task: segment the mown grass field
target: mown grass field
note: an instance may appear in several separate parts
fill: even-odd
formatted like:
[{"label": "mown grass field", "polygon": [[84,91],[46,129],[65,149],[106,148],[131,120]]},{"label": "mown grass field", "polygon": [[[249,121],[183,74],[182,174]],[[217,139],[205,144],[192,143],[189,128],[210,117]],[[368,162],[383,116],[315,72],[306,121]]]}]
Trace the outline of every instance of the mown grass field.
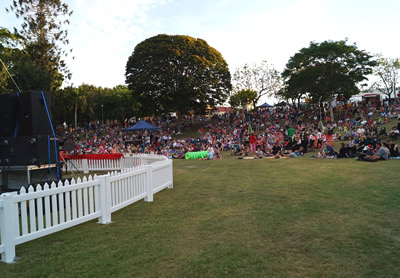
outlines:
[{"label": "mown grass field", "polygon": [[381,161],[376,163],[358,162],[353,159],[337,160],[309,158],[240,160],[225,153],[223,159],[214,161],[186,160],[174,160],[174,188],[165,190],[155,195],[153,203],[139,202],[112,214],[113,224],[101,225],[94,221],[17,246],[16,251],[21,260],[14,264],[0,263],[0,277],[400,277],[400,160]]}]

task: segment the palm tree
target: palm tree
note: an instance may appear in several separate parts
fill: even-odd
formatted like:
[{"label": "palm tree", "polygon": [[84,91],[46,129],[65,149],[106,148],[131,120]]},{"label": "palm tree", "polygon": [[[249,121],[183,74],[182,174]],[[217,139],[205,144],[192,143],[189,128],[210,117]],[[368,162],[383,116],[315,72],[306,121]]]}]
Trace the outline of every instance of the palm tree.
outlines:
[{"label": "palm tree", "polygon": [[71,101],[72,101],[74,109],[74,125],[76,129],[78,126],[78,108],[80,112],[84,112],[87,106],[87,100],[86,93],[84,90],[80,90],[71,86],[66,88],[65,89],[66,93]]}]

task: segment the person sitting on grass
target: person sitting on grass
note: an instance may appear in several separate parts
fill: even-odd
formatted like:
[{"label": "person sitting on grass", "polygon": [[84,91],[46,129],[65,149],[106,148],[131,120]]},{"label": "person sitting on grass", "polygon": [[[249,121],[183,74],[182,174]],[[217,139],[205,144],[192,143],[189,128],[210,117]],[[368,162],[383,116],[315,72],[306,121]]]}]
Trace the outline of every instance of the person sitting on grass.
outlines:
[{"label": "person sitting on grass", "polygon": [[305,147],[301,146],[299,148],[291,152],[288,156],[289,157],[296,157],[303,156],[304,154],[304,148]]},{"label": "person sitting on grass", "polygon": [[278,158],[282,157],[282,147],[280,143],[276,142],[273,146],[271,151],[272,155],[276,158]]},{"label": "person sitting on grass", "polygon": [[207,154],[206,158],[202,159],[203,160],[213,160],[214,156],[214,149],[212,145],[208,145],[207,152]]},{"label": "person sitting on grass", "polygon": [[261,148],[257,148],[256,151],[255,156],[254,154],[254,158],[257,158],[262,159],[264,155],[264,153]]},{"label": "person sitting on grass", "polygon": [[247,146],[247,144],[245,147],[244,145],[240,154],[240,157],[237,159],[244,159],[245,156],[249,156],[250,151],[249,150]]},{"label": "person sitting on grass", "polygon": [[379,134],[379,136],[387,136],[386,128],[385,127],[381,127]]},{"label": "person sitting on grass", "polygon": [[336,158],[336,153],[333,147],[329,144],[325,142],[322,147],[320,152],[319,152],[317,157],[324,158]]},{"label": "person sitting on grass", "polygon": [[398,131],[397,127],[393,127],[393,129],[388,133],[390,134],[388,134],[391,139],[396,140],[397,140],[400,135],[399,130]]},{"label": "person sitting on grass", "polygon": [[174,158],[179,159],[185,159],[185,155],[188,151],[188,150],[185,146],[182,150],[182,148],[178,151],[176,157]]},{"label": "person sitting on grass", "polygon": [[236,141],[235,141],[232,146],[232,151],[231,155],[241,155],[241,149],[239,143]]},{"label": "person sitting on grass", "polygon": [[365,156],[366,160],[373,161],[384,160],[388,160],[388,153],[386,148],[379,142],[377,142],[376,145],[376,150],[374,154],[370,156]]},{"label": "person sitting on grass", "polygon": [[340,147],[339,152],[337,156],[339,158],[349,158],[350,156],[350,148],[345,146],[345,143],[342,142]]},{"label": "person sitting on grass", "polygon": [[248,145],[244,146],[242,153],[242,156],[249,156],[249,154],[250,152],[248,147],[246,146]]},{"label": "person sitting on grass", "polygon": [[390,158],[393,159],[400,159],[400,154],[399,149],[397,144],[395,144],[390,140],[388,140],[386,146],[389,150]]},{"label": "person sitting on grass", "polygon": [[221,157],[219,148],[216,146],[214,148],[214,157],[212,158],[217,159],[222,159],[222,157]]},{"label": "person sitting on grass", "polygon": [[372,145],[367,145],[367,147],[366,145],[362,151],[357,153],[357,158],[358,156],[357,160],[368,160],[370,156],[372,156],[374,153],[374,148],[373,150]]}]

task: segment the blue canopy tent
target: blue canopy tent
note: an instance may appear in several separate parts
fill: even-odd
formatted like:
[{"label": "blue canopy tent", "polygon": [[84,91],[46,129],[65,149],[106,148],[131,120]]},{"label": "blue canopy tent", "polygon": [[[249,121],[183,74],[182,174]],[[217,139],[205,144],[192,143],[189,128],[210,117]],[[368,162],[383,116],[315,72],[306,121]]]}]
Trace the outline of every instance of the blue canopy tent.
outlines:
[{"label": "blue canopy tent", "polygon": [[273,107],[273,106],[265,102],[266,103],[263,103],[262,105],[256,106],[259,108],[266,108]]},{"label": "blue canopy tent", "polygon": [[285,101],[282,101],[280,102],[274,106],[278,107],[284,107],[288,105]]},{"label": "blue canopy tent", "polygon": [[[123,129],[122,131],[126,132],[133,131],[141,131],[145,130],[150,131],[160,130],[162,128],[154,126],[150,124],[145,121],[138,121],[136,124],[130,127]],[[142,139],[142,152],[144,151],[145,145],[144,139]]]},{"label": "blue canopy tent", "polygon": [[156,127],[150,124],[145,121],[139,121],[134,125],[125,129],[122,130],[126,132],[129,131],[133,131],[150,130],[148,131],[160,130],[160,127]]}]

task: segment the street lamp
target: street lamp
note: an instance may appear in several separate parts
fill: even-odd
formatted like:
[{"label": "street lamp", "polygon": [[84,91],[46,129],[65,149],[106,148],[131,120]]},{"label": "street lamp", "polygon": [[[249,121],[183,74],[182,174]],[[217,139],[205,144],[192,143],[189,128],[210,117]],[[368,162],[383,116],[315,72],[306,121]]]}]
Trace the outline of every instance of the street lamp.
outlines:
[{"label": "street lamp", "polygon": [[103,104],[101,104],[102,112],[102,124],[104,124],[103,110]]}]

